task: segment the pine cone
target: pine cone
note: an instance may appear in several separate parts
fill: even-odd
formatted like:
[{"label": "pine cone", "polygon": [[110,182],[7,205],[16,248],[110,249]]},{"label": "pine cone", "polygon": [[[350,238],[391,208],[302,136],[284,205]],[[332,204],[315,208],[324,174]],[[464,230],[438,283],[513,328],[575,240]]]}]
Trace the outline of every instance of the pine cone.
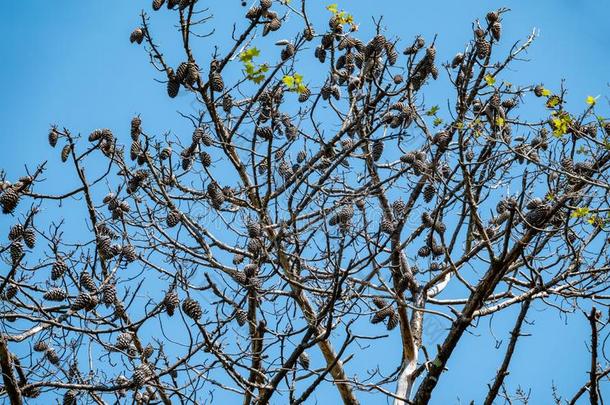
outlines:
[{"label": "pine cone", "polygon": [[51,280],[56,280],[60,278],[68,269],[66,264],[65,264],[61,258],[57,258],[52,267],[51,276]]},{"label": "pine cone", "polygon": [[427,246],[426,245],[421,247],[420,248],[417,253],[418,253],[418,256],[423,257],[427,257],[430,255],[431,251],[431,249]]},{"label": "pine cone", "polygon": [[432,141],[433,144],[438,146],[440,150],[445,150],[448,146],[450,142],[451,138],[449,133],[447,131],[443,130],[436,133],[433,138]]},{"label": "pine cone", "polygon": [[243,263],[244,257],[243,255],[239,253],[235,253],[233,257],[232,262],[235,265]]},{"label": "pine cone", "polygon": [[47,343],[41,340],[35,343],[33,347],[34,351],[39,352],[43,352],[47,350],[48,348],[48,347]]},{"label": "pine cone", "polygon": [[61,155],[61,161],[65,163],[67,160],[69,156],[71,151],[71,147],[69,143],[62,148]]},{"label": "pine cone", "polygon": [[433,185],[429,184],[424,188],[423,193],[423,197],[425,202],[428,203],[434,198],[435,194],[435,189]]},{"label": "pine cone", "polygon": [[230,113],[233,106],[233,99],[231,95],[230,94],[226,94],[223,96],[222,103],[222,107],[224,112],[228,114],[229,113]]},{"label": "pine cone", "polygon": [[254,7],[250,8],[246,14],[246,18],[252,20],[254,20],[260,16],[262,11],[261,7],[257,6],[252,6]]},{"label": "pine cone", "polygon": [[175,72],[175,80],[181,83],[185,81],[187,75],[188,67],[188,63],[186,62],[182,62],[178,67]]},{"label": "pine cone", "polygon": [[309,88],[305,87],[299,94],[298,101],[302,103],[307,101],[311,95],[311,90],[310,92]]},{"label": "pine cone", "polygon": [[321,63],[325,63],[326,57],[326,51],[323,46],[319,46],[315,48],[314,55],[320,62]]},{"label": "pine cone", "polygon": [[52,348],[48,348],[45,353],[46,358],[48,359],[51,364],[57,365],[60,363],[60,359],[58,355],[54,349]]},{"label": "pine cone", "polygon": [[209,153],[208,153],[204,151],[200,153],[200,160],[202,165],[207,168],[208,167],[210,167],[212,163],[212,159]]},{"label": "pine cone", "polygon": [[486,39],[481,37],[482,38],[477,39],[475,45],[476,52],[477,58],[481,59],[485,59],[490,53],[491,49],[491,45],[490,44]]},{"label": "pine cone", "polygon": [[454,69],[461,65],[465,57],[466,56],[462,53],[457,53],[453,59],[451,65],[452,69]]},{"label": "pine cone", "polygon": [[282,21],[277,18],[272,18],[270,21],[264,24],[262,36],[266,36],[269,32],[278,31],[281,26],[281,22]]},{"label": "pine cone", "polygon": [[129,244],[122,247],[122,254],[124,259],[129,263],[131,263],[137,259],[137,254],[135,248],[131,245]]},{"label": "pine cone", "polygon": [[374,161],[378,161],[381,157],[383,153],[384,147],[384,143],[380,140],[378,140],[373,142],[371,149],[371,154]]},{"label": "pine cone", "polygon": [[47,291],[43,296],[44,299],[50,301],[57,301],[57,302],[65,300],[67,296],[66,292],[63,289],[55,287]]},{"label": "pine cone", "polygon": [[544,204],[543,200],[540,198],[534,198],[530,200],[527,202],[526,207],[528,210],[532,210],[537,208]]},{"label": "pine cone", "polygon": [[107,306],[109,306],[113,305],[116,301],[116,287],[114,284],[108,283],[102,287],[102,299],[103,303]]},{"label": "pine cone", "polygon": [[179,10],[183,10],[185,9],[195,2],[197,0],[179,0]]},{"label": "pine cone", "polygon": [[252,263],[251,263],[244,266],[244,273],[248,279],[249,278],[255,276],[258,270],[258,266],[256,264]]},{"label": "pine cone", "polygon": [[199,68],[194,62],[188,62],[187,64],[187,68],[185,78],[184,76],[184,81],[188,86],[192,86],[196,83],[197,83],[200,77]]},{"label": "pine cone", "polygon": [[166,0],[153,0],[152,5],[153,10],[158,11],[163,5],[165,1]]},{"label": "pine cone", "polygon": [[339,211],[337,215],[337,219],[338,223],[345,224],[351,221],[352,218],[354,214],[354,209],[352,205],[353,204],[348,204],[344,206]]},{"label": "pine cone", "polygon": [[200,319],[202,315],[202,310],[200,305],[195,299],[188,298],[183,301],[182,305],[182,309],[185,314],[190,318],[196,321]]},{"label": "pine cone", "polygon": [[143,363],[136,367],[132,377],[132,380],[137,387],[143,387],[146,382],[152,375],[151,369],[149,365],[145,363]]},{"label": "pine cone", "polygon": [[292,167],[286,160],[282,159],[279,164],[278,167],[278,171],[281,177],[285,179],[289,179],[293,174]]},{"label": "pine cone", "polygon": [[172,290],[167,292],[164,298],[163,303],[164,306],[167,313],[170,317],[173,316],[175,309],[179,304],[179,300],[178,295],[175,291],[176,290]]},{"label": "pine cone", "polygon": [[395,217],[400,219],[401,218],[406,214],[406,209],[407,207],[403,200],[396,200],[392,205],[392,209]]},{"label": "pine cone", "polygon": [[207,193],[212,205],[216,209],[220,209],[223,203],[225,202],[226,198],[222,190],[216,182],[212,182],[208,184]]},{"label": "pine cone", "polygon": [[76,298],[72,304],[71,309],[73,311],[78,311],[84,309],[87,311],[93,310],[98,303],[96,296],[85,293],[80,293]]},{"label": "pine cone", "polygon": [[371,324],[376,324],[382,322],[386,317],[391,316],[391,315],[394,311],[393,307],[391,306],[387,306],[389,307],[384,308],[379,311],[377,311],[371,320]]},{"label": "pine cone", "polygon": [[260,239],[256,238],[250,238],[247,245],[247,249],[251,254],[255,255],[259,255],[263,252],[264,248],[264,246]]},{"label": "pine cone", "polygon": [[56,128],[54,127],[52,127],[48,135],[48,142],[50,146],[54,148],[58,142],[59,134]]},{"label": "pine cone", "polygon": [[388,41],[386,43],[384,48],[385,50],[388,62],[390,65],[394,65],[397,61],[399,55],[395,48],[394,44]]},{"label": "pine cone", "polygon": [[32,249],[35,247],[36,237],[35,233],[32,228],[28,228],[23,231],[23,239],[25,243],[28,248]]},{"label": "pine cone", "polygon": [[36,398],[39,396],[41,392],[39,387],[25,387],[22,391],[22,393],[23,397],[28,398]]},{"label": "pine cone", "polygon": [[393,310],[388,319],[388,321],[386,326],[387,328],[387,330],[392,330],[398,325],[399,321],[399,316],[397,312]]},{"label": "pine cone", "polygon": [[243,286],[248,286],[249,284],[247,275],[242,271],[234,271],[232,272],[231,273],[231,277],[239,284]]},{"label": "pine cone", "polygon": [[221,76],[218,72],[212,72],[210,75],[210,85],[212,90],[216,92],[222,92],[224,88],[224,84],[223,80]]},{"label": "pine cone", "polygon": [[331,89],[330,85],[325,84],[321,89],[320,93],[323,100],[327,100],[330,98],[331,94]]},{"label": "pine cone", "polygon": [[180,82],[174,78],[170,78],[167,83],[167,93],[170,98],[174,98],[178,95],[180,88]]},{"label": "pine cone", "polygon": [[282,49],[281,54],[281,58],[284,62],[294,56],[295,52],[295,47],[292,43],[288,44]]},{"label": "pine cone", "polygon": [[13,241],[10,246],[10,253],[12,265],[15,266],[17,265],[23,254],[23,244],[19,241]]},{"label": "pine cone", "polygon": [[434,257],[436,257],[443,256],[445,252],[443,246],[435,243],[433,243],[431,247],[431,252]]},{"label": "pine cone", "polygon": [[97,288],[93,279],[90,274],[86,271],[82,271],[80,275],[80,286],[84,288],[91,292],[96,292]]},{"label": "pine cone", "polygon": [[0,205],[2,206],[2,210],[4,214],[10,214],[14,211],[18,204],[20,199],[20,195],[16,191],[11,188],[7,188],[0,196]]},{"label": "pine cone", "polygon": [[134,29],[130,35],[130,42],[132,43],[136,42],[139,44],[141,44],[144,38],[144,31],[142,28],[138,27],[139,28]]},{"label": "pine cone", "polygon": [[493,37],[496,41],[500,41],[502,27],[500,22],[498,21],[497,21],[493,23],[491,27],[491,32]]},{"label": "pine cone", "polygon": [[465,157],[468,162],[469,160],[469,162],[473,160],[475,155],[473,150],[472,149],[468,149],[470,150],[466,151]]},{"label": "pine cone", "polygon": [[491,24],[497,21],[499,17],[499,16],[498,12],[494,11],[489,11],[486,16],[486,20]]},{"label": "pine cone", "polygon": [[391,234],[394,230],[394,225],[393,221],[389,218],[385,217],[381,222],[380,227],[381,232],[388,234]]},{"label": "pine cone", "polygon": [[300,365],[305,369],[309,369],[310,365],[310,359],[308,354],[304,351],[299,355],[299,356],[298,360]]},{"label": "pine cone", "polygon": [[180,212],[176,210],[171,210],[168,214],[166,218],[166,223],[169,228],[172,228],[176,226],[180,221]]},{"label": "pine cone", "polygon": [[24,228],[21,224],[17,224],[13,226],[12,226],[10,230],[8,235],[8,239],[12,241],[20,240],[23,236]]},{"label": "pine cone", "polygon": [[303,35],[306,40],[309,41],[313,40],[313,39],[315,35],[314,29],[311,27],[306,27],[304,30]]},{"label": "pine cone", "polygon": [[164,160],[168,159],[171,155],[172,151],[170,147],[164,147],[166,148],[162,149],[159,155],[160,160]]},{"label": "pine cone", "polygon": [[75,389],[71,389],[65,392],[63,399],[63,405],[77,405],[77,403],[78,391],[74,390]]},{"label": "pine cone", "polygon": [[2,299],[6,300],[10,300],[14,298],[16,295],[18,291],[18,287],[12,285],[7,288],[6,289],[4,294],[3,295]]},{"label": "pine cone", "polygon": [[144,358],[149,358],[154,354],[154,350],[153,346],[149,343],[143,350],[142,354]]},{"label": "pine cone", "polygon": [[208,147],[211,146],[213,141],[209,133],[208,134],[207,132],[203,134],[201,141],[203,144],[204,145]]},{"label": "pine cone", "polygon": [[130,346],[133,339],[132,335],[129,333],[123,333],[119,334],[116,341],[115,346],[117,350],[127,350]]},{"label": "pine cone", "polygon": [[246,227],[248,232],[248,236],[251,238],[256,238],[261,236],[262,232],[262,225],[258,222],[252,219],[249,219],[246,224]]},{"label": "pine cone", "polygon": [[541,205],[528,212],[525,216],[525,220],[527,223],[522,224],[525,226],[541,227],[544,223],[544,221],[550,209],[549,205]]},{"label": "pine cone", "polygon": [[374,297],[372,300],[373,304],[379,309],[382,309],[388,306],[388,305],[387,301],[379,297]]},{"label": "pine cone", "polygon": [[247,320],[247,314],[244,310],[238,309],[236,312],[236,319],[240,327],[246,324]]},{"label": "pine cone", "polygon": [[273,136],[273,129],[270,127],[259,127],[256,132],[257,136],[258,136],[265,140],[271,140]]},{"label": "pine cone", "polygon": [[142,121],[141,121],[140,117],[136,116],[132,118],[131,123],[131,127],[130,131],[131,137],[133,141],[137,141],[141,132],[141,125]]}]

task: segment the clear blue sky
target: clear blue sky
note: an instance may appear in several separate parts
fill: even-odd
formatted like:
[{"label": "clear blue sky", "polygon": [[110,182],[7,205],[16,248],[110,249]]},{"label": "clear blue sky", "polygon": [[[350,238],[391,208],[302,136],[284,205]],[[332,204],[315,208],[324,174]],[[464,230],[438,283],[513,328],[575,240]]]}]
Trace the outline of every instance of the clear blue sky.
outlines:
[{"label": "clear blue sky", "polygon": [[[176,33],[172,28],[174,13],[151,13],[149,1],[121,0],[89,1],[66,0],[60,1],[4,1],[0,13],[0,90],[0,168],[5,168],[11,179],[22,174],[24,163],[32,165],[48,159],[55,167],[59,161],[56,151],[51,155],[45,139],[50,125],[54,123],[85,134],[98,127],[109,127],[125,142],[128,138],[129,121],[134,114],[141,114],[147,129],[160,134],[170,130],[189,137],[189,125],[175,113],[179,109],[188,109],[188,99],[168,100],[163,85],[153,81],[160,76],[150,66],[143,50],[129,43],[129,33],[139,22],[139,12],[143,7],[153,15],[152,26],[163,38],[161,44],[167,44]],[[472,20],[483,17],[488,10],[504,6],[512,8],[504,23],[504,45],[524,38],[536,27],[541,34],[527,55],[531,62],[518,64],[504,78],[518,84],[543,82],[550,88],[558,88],[561,78],[566,80],[569,102],[580,106],[587,95],[608,95],[608,67],[610,63],[610,26],[607,22],[610,9],[610,2],[576,0],[462,1],[448,0],[416,1],[310,0],[309,10],[319,27],[328,14],[323,5],[333,2],[350,11],[362,27],[361,38],[370,38],[366,26],[374,16],[384,15],[383,23],[391,34],[409,40],[419,33],[430,39],[437,33],[438,58],[449,61],[471,36],[469,29]],[[525,326],[525,332],[536,331],[521,341],[507,381],[512,391],[518,386],[532,390],[532,404],[551,403],[551,383],[558,385],[560,393],[570,397],[587,379],[587,324],[582,314],[576,314],[567,320],[561,319],[555,310],[535,311],[527,318],[536,326]],[[433,398],[435,404],[479,403],[485,392],[485,386],[493,376],[504,347],[496,351],[487,319],[469,334],[449,365],[450,369]],[[234,19],[242,21],[245,10],[238,0],[201,1],[213,11],[218,36],[200,41],[195,50],[200,57],[208,58],[215,40],[224,51],[228,43],[222,41]],[[494,334],[505,342],[515,315],[514,311],[493,320]],[[426,97],[442,106],[446,100],[442,85],[434,84]],[[164,49],[166,56],[176,65],[182,58],[177,47]],[[357,365],[365,367],[373,365],[383,354],[371,353]],[[56,170],[50,170],[51,182],[60,190],[66,187],[62,178],[52,177]],[[7,229],[8,220],[0,218],[0,229]],[[319,403],[327,403],[322,396],[318,396]]]}]

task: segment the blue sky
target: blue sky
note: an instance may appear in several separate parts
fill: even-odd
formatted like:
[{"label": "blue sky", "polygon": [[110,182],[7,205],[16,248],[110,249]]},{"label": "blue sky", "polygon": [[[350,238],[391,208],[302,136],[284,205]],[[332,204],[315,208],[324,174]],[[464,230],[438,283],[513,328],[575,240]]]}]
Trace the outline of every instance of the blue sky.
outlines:
[{"label": "blue sky", "polygon": [[[152,14],[152,30],[158,32],[161,45],[170,44],[177,31],[172,27],[174,14],[163,12],[153,14],[148,1],[50,1],[6,1],[0,12],[0,54],[4,58],[0,67],[0,148],[3,152],[0,167],[6,170],[10,179],[22,175],[23,166],[49,160],[51,185],[61,190],[70,188],[54,167],[59,164],[58,151],[51,151],[45,143],[49,125],[54,123],[85,134],[98,127],[109,127],[124,141],[128,140],[129,121],[134,114],[140,114],[148,131],[160,134],[171,130],[176,135],[190,136],[190,126],[175,111],[189,109],[189,99],[168,100],[163,85],[153,80],[162,78],[149,64],[143,50],[129,43],[129,33],[139,22],[139,12],[143,7]],[[573,0],[466,1],[444,0],[430,2],[350,0],[338,1],[339,7],[350,11],[361,25],[361,38],[370,38],[370,32],[366,28],[372,17],[384,16],[383,23],[389,33],[408,41],[419,33],[430,39],[437,33],[437,55],[442,60],[450,60],[470,38],[469,23],[492,9],[507,5],[512,11],[505,16],[503,42],[505,47],[525,37],[536,27],[540,35],[526,56],[531,61],[518,63],[503,78],[518,84],[542,83],[556,90],[563,78],[569,91],[567,101],[580,109],[587,95],[608,95],[607,68],[610,64],[610,27],[607,23],[610,2]],[[587,378],[587,322],[580,312],[564,321],[553,309],[542,310],[538,304],[527,319],[536,325],[524,327],[534,335],[524,338],[519,345],[521,352],[515,357],[508,382],[513,390],[518,385],[532,390],[532,403],[551,403],[551,383],[557,384],[561,393],[570,396]],[[485,319],[466,339],[449,364],[449,370],[433,399],[434,404],[468,403],[473,399],[480,402],[499,362],[499,350],[493,349],[494,339],[489,332],[489,319]],[[238,0],[206,1],[215,17],[212,25],[218,32],[213,38],[200,41],[194,50],[201,58],[210,57],[213,42],[225,51],[231,22],[237,19],[242,23],[245,10]],[[493,318],[493,333],[505,342],[516,312]],[[310,0],[309,11],[319,27],[328,15],[323,2]],[[443,106],[447,99],[440,81],[432,85],[426,97]],[[165,48],[166,57],[176,65],[181,59],[178,49]],[[0,219],[1,230],[9,223]],[[378,356],[363,359],[364,365]]]}]

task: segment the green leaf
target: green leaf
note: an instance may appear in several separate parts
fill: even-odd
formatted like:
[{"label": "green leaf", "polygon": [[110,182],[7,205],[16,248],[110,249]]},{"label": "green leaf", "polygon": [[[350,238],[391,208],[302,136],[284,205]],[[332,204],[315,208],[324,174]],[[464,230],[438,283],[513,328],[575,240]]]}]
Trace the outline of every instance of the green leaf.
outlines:
[{"label": "green leaf", "polygon": [[440,106],[436,105],[432,107],[425,113],[428,116],[432,116],[437,115],[435,114],[439,111],[439,107]]},{"label": "green leaf", "polygon": [[542,96],[548,97],[549,96],[552,94],[550,90],[545,88],[545,89],[542,90]]}]

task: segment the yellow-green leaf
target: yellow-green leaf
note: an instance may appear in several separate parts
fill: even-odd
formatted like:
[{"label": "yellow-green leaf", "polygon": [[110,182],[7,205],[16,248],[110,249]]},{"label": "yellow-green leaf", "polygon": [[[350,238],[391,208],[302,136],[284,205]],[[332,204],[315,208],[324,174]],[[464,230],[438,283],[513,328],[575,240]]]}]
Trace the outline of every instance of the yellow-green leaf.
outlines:
[{"label": "yellow-green leaf", "polygon": [[334,3],[327,6],[326,9],[332,13],[335,14],[338,12],[338,5],[335,3]]},{"label": "yellow-green leaf", "polygon": [[595,105],[597,100],[599,97],[600,96],[594,97],[592,96],[588,96],[586,99],[586,103],[589,105]]},{"label": "yellow-green leaf", "polygon": [[288,88],[292,88],[294,86],[295,80],[293,76],[287,75],[283,77],[282,81]]},{"label": "yellow-green leaf", "polygon": [[545,88],[542,91],[542,96],[548,97],[549,96],[552,94],[550,90]]},{"label": "yellow-green leaf", "polygon": [[548,108],[553,108],[557,106],[560,102],[561,100],[559,97],[559,96],[554,95],[549,97],[546,104]]},{"label": "yellow-green leaf", "polygon": [[579,207],[575,209],[571,216],[574,218],[580,218],[584,217],[588,215],[590,211],[588,207]]},{"label": "yellow-green leaf", "polygon": [[487,85],[492,86],[496,83],[496,79],[491,74],[487,74],[484,78],[487,84]]}]

